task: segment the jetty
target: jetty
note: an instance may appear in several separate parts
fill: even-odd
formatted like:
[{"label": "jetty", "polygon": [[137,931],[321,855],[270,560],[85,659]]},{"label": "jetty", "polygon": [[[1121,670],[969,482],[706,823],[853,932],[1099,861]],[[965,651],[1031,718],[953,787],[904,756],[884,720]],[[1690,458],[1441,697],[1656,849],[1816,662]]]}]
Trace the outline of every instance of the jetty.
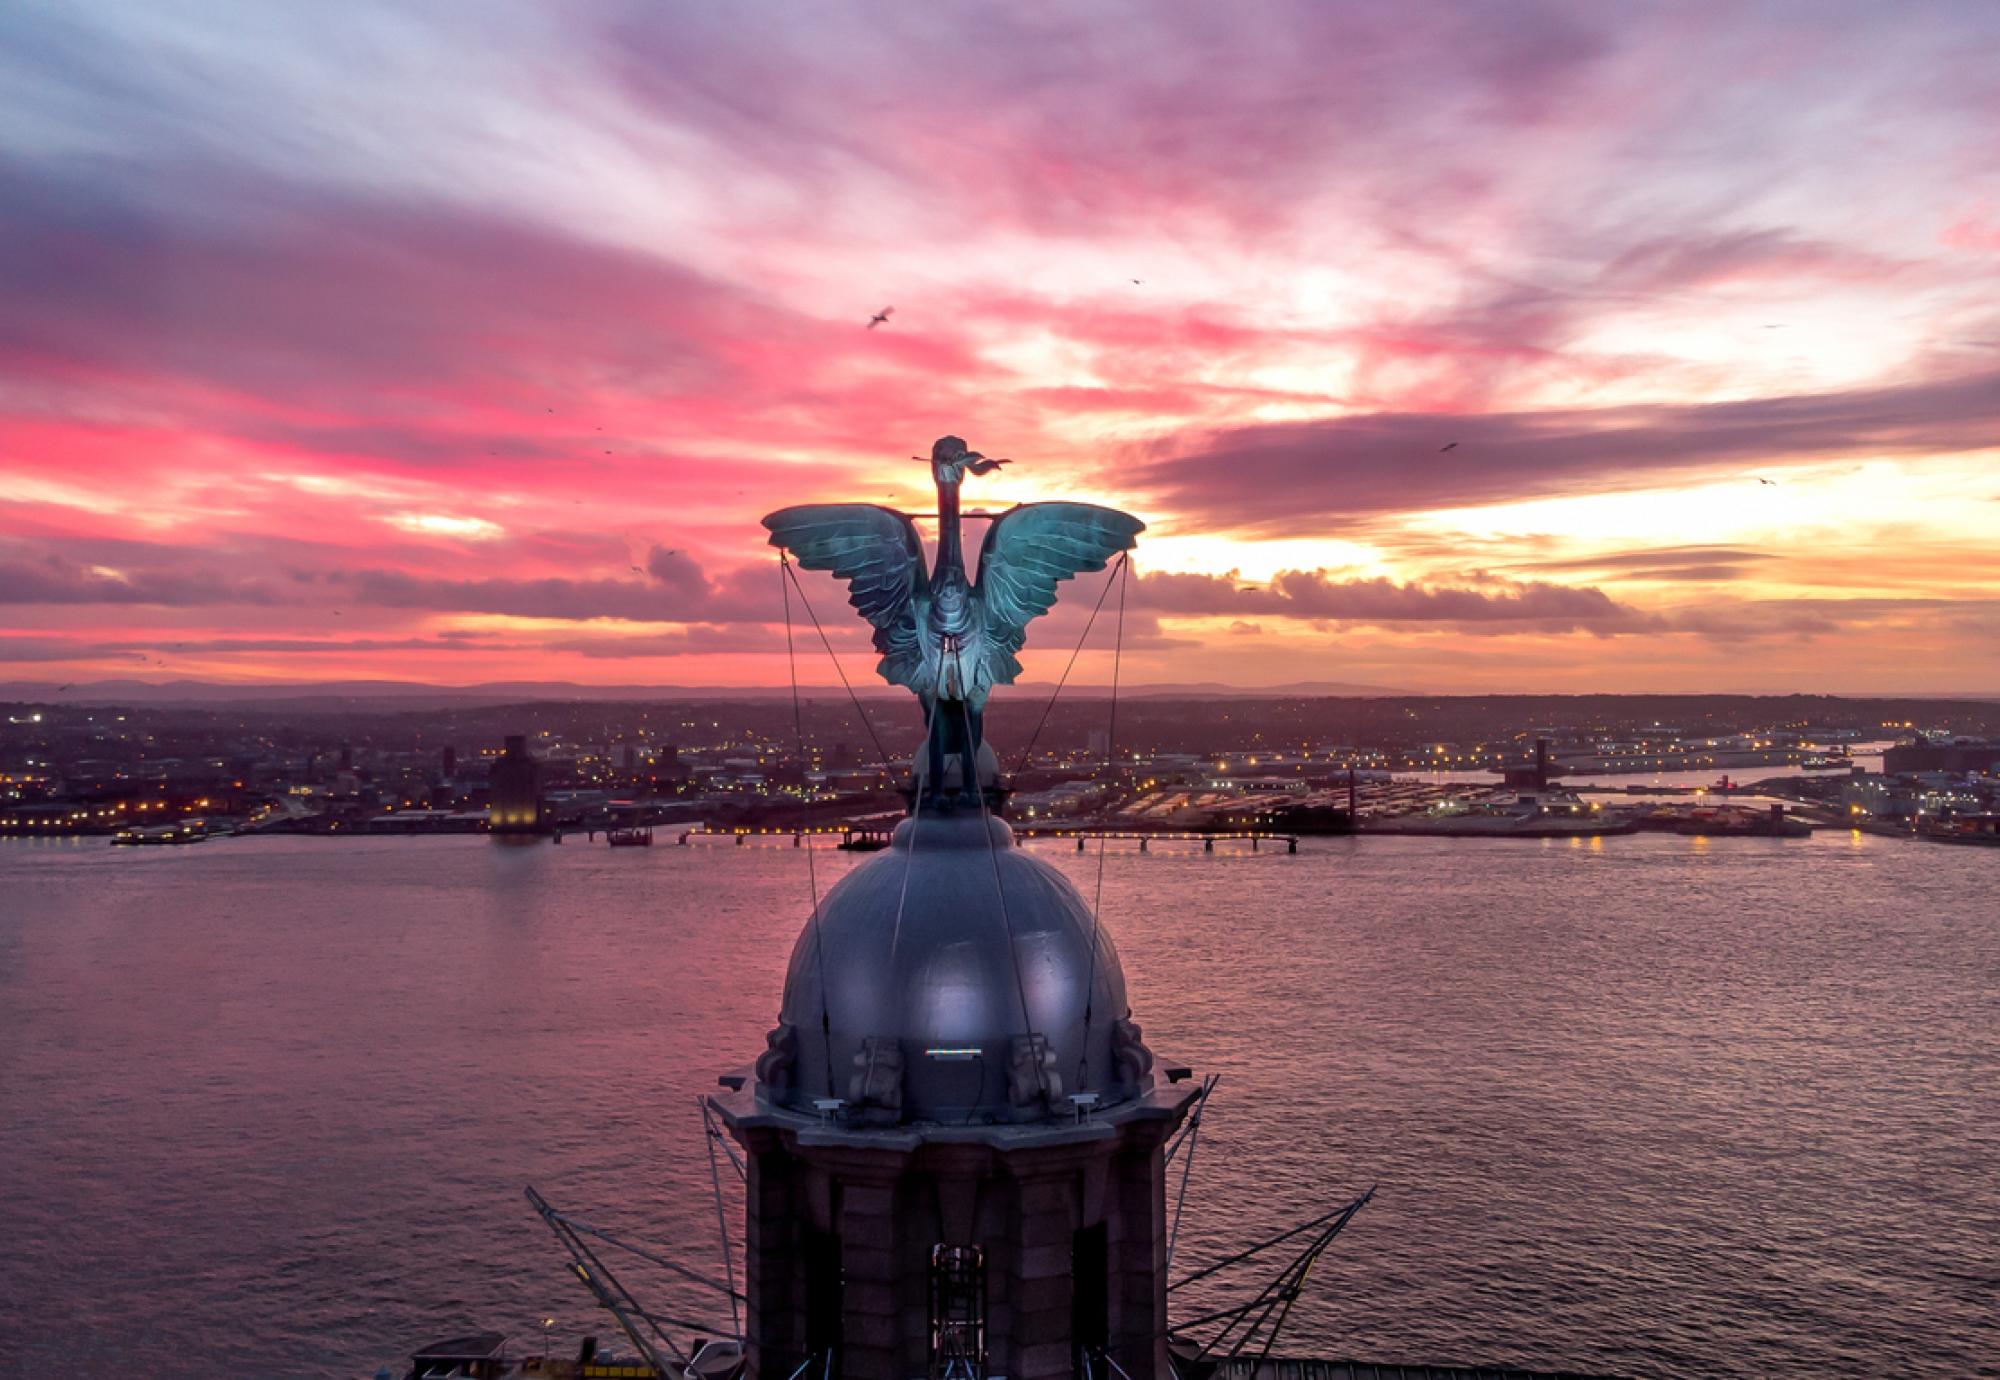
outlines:
[{"label": "jetty", "polygon": [[[1261,852],[1264,844],[1282,845],[1288,854],[1297,854],[1300,835],[1263,829],[1159,830],[1085,826],[1011,826],[1016,840],[1075,839],[1079,853],[1085,850],[1090,839],[1136,843],[1138,852],[1150,852],[1152,843],[1202,843],[1204,852],[1214,853],[1216,843],[1248,843],[1252,852]],[[729,840],[738,847],[758,839],[790,839],[795,847],[805,846],[808,839],[839,836],[837,847],[853,851],[872,851],[890,846],[894,825],[869,823],[844,826],[691,828],[678,835],[677,844],[687,845],[696,840]]]}]

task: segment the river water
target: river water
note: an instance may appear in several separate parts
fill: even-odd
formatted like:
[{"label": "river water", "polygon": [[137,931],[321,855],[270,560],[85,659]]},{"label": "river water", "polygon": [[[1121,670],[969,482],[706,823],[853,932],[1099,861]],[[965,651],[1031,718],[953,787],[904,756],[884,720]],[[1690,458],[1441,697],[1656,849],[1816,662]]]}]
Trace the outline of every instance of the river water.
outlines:
[{"label": "river water", "polygon": [[[1321,1264],[1283,1350],[1325,1356],[1563,1366],[1639,1375],[1997,1375],[2000,1361],[2000,855],[1834,832],[1803,841],[1637,837],[1553,842],[1368,838],[1309,841],[1300,854],[1109,852],[1102,917],[1118,940],[1137,1014],[1154,1049],[1223,1077],[1197,1156],[1179,1257],[1190,1268],[1374,1183],[1380,1190]],[[159,850],[110,850],[99,840],[0,844],[0,1375],[364,1375],[453,1330],[494,1327],[525,1341],[548,1316],[561,1349],[603,1326],[520,1196],[527,1182],[584,1218],[718,1270],[715,1205],[694,1099],[761,1049],[807,900],[806,853],[787,847],[505,847],[477,838],[259,839]],[[727,1321],[708,1299],[640,1275],[657,1307]],[[1089,882],[1096,861],[1048,844],[1050,859]],[[853,858],[815,853],[822,888]]]}]

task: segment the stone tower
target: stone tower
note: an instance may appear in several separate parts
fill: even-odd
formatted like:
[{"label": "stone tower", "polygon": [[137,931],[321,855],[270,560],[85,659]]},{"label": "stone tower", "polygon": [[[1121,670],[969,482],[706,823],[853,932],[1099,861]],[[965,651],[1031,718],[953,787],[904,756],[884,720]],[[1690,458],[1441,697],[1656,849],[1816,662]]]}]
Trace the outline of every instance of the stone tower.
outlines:
[{"label": "stone tower", "polygon": [[747,1344],[750,1376],[784,1380],[808,1360],[850,1380],[910,1380],[911,1376],[1108,1377],[1107,1357],[1134,1380],[1166,1377],[1166,1204],[1162,1148],[1198,1094],[1186,1070],[1156,1065],[1130,1016],[1119,957],[1082,896],[1051,863],[1016,848],[1007,824],[959,798],[958,808],[921,809],[897,828],[893,843],[830,890],[794,947],[779,1021],[754,1069],[726,1078],[712,1105],[747,1153]]},{"label": "stone tower", "polygon": [[778,1023],[753,1071],[727,1077],[712,1105],[748,1155],[746,1356],[752,1380],[787,1380],[803,1368],[852,1380],[1108,1377],[1148,1380],[1166,1376],[1164,1145],[1199,1094],[1182,1071],[1157,1071],[1128,1009],[1119,958],[1088,905],[1055,867],[1014,847],[994,756],[981,731],[988,692],[1015,679],[1029,624],[1056,603],[1058,585],[1129,551],[1145,524],[1127,513],[1075,502],[1029,503],[988,515],[976,575],[965,567],[960,486],[1005,466],[949,435],[935,442],[929,462],[938,492],[936,562],[926,573],[922,539],[910,515],[872,504],[806,504],[765,516],[772,543],[801,565],[847,582],[849,603],[874,626],[880,674],[916,694],[927,728],[910,776],[911,811],[887,850],[852,871],[816,905],[793,951]]}]

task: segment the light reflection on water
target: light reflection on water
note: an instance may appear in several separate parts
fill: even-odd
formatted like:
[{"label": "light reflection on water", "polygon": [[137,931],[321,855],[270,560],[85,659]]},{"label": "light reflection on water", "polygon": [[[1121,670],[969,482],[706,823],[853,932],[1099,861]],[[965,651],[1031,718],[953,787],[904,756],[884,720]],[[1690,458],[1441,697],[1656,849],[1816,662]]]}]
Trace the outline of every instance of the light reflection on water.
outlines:
[{"label": "light reflection on water", "polygon": [[[1125,960],[1135,1012],[1156,1050],[1224,1076],[1199,1154],[1180,1256],[1190,1267],[1373,1182],[1381,1192],[1322,1263],[1286,1349],[1307,1354],[1594,1367],[1634,1374],[1971,1374],[2000,1358],[2000,983],[1999,855],[1830,832],[1807,841],[1629,838],[1532,842],[1396,838],[1310,841],[1302,854],[1111,853],[1103,914]],[[477,839],[263,839],[170,850],[110,850],[97,841],[0,847],[0,1374],[368,1374],[424,1341],[466,1327],[606,1333],[519,1196],[528,1181],[580,1215],[714,1266],[715,1221],[693,1099],[760,1051],[807,898],[803,855],[789,847],[499,848]],[[699,1298],[640,1277],[667,1310],[724,1316]],[[1085,882],[1094,861],[1050,843],[1044,856]],[[853,859],[818,853],[821,887]]]}]

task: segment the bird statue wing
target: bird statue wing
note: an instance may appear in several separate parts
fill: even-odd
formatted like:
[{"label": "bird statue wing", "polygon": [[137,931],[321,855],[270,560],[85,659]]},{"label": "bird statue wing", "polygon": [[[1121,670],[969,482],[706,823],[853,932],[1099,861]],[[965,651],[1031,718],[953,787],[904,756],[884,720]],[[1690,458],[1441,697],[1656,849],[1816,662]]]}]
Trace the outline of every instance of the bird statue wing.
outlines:
[{"label": "bird statue wing", "polygon": [[770,544],[790,551],[803,569],[829,572],[847,583],[849,603],[875,627],[874,646],[883,655],[877,669],[886,680],[923,692],[918,682],[925,668],[917,604],[925,583],[922,545],[914,524],[904,514],[877,504],[819,504],[785,508],[761,519],[770,533]]},{"label": "bird statue wing", "polygon": [[1132,548],[1146,524],[1130,514],[1094,505],[1069,502],[1048,502],[1015,506],[991,522],[982,546],[975,595],[982,611],[990,684],[1011,683],[1022,669],[1013,654],[1024,646],[1027,624],[1054,607],[1058,584],[1079,574],[1103,569],[1112,556]]}]

